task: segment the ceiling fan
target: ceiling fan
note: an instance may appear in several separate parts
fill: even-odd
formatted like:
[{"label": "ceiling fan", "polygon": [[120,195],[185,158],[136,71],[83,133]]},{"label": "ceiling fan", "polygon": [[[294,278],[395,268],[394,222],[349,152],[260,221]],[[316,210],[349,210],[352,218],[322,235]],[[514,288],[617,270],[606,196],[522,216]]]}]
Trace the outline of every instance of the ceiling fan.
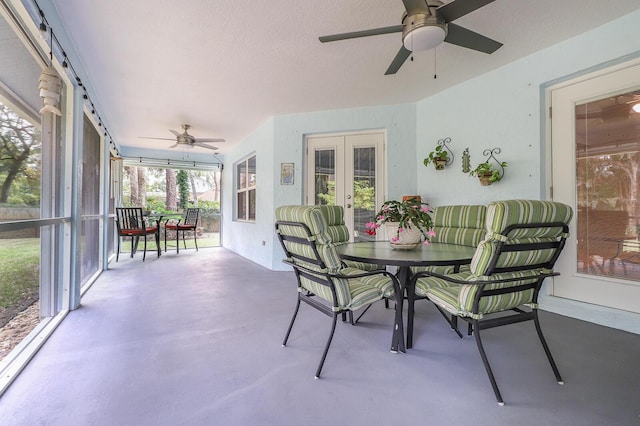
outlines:
[{"label": "ceiling fan", "polygon": [[169,131],[175,135],[175,138],[167,138],[145,137],[142,138],[149,139],[170,140],[174,140],[177,142],[173,145],[169,146],[169,148],[174,148],[180,145],[185,145],[193,147],[195,146],[209,149],[213,150],[217,150],[219,148],[212,146],[206,144],[208,143],[219,142],[225,142],[225,139],[213,138],[196,138],[188,133],[188,129],[192,126],[188,124],[182,124],[183,133],[180,133],[177,131],[169,129]]},{"label": "ceiling fan", "polygon": [[402,0],[406,11],[403,15],[401,25],[380,28],[318,37],[322,43],[391,33],[402,32],[402,38],[403,44],[384,75],[395,74],[410,55],[412,51],[428,50],[435,47],[444,41],[453,44],[489,54],[494,52],[503,45],[494,40],[455,24],[451,22],[461,17],[494,1],[495,0],[455,0],[449,3],[445,4],[438,0]]}]

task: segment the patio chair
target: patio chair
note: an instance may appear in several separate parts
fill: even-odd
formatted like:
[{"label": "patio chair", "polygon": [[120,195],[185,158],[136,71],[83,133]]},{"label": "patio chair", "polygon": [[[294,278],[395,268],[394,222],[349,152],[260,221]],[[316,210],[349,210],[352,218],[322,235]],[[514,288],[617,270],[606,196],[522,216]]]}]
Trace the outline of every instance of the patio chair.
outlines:
[{"label": "patio chair", "polygon": [[164,228],[164,239],[165,253],[167,250],[167,231],[174,231],[176,235],[176,243],[177,253],[179,253],[179,241],[180,233],[182,233],[183,245],[186,250],[186,246],[185,233],[192,231],[193,233],[196,251],[198,251],[197,240],[197,224],[199,217],[199,208],[187,208],[185,214],[184,219],[167,219]]},{"label": "patio chair", "polygon": [[370,305],[399,290],[399,284],[393,275],[383,270],[369,271],[348,267],[342,263],[335,249],[334,238],[339,238],[336,233],[329,232],[323,211],[317,206],[285,206],[275,209],[276,220],[275,229],[286,256],[283,262],[291,266],[296,276],[298,292],[297,301],[293,316],[282,344],[286,346],[302,301],[333,319],[332,326],[314,377],[319,378],[335,331],[338,315],[345,321],[347,313],[354,325],[353,312]]},{"label": "patio chair", "polygon": [[[350,238],[349,231],[345,224],[344,217],[344,210],[342,206],[336,205],[317,205],[326,222],[326,229],[330,236],[332,242],[337,245],[349,243]],[[341,260],[345,265],[354,268],[368,271],[381,269],[385,269],[385,267],[381,265],[347,260]]]},{"label": "patio chair", "polygon": [[143,214],[143,209],[140,207],[118,207],[116,210],[116,226],[118,235],[117,244],[117,250],[116,261],[118,263],[122,237],[131,237],[131,258],[136,253],[140,237],[144,238],[143,262],[145,260],[147,247],[147,236],[154,235],[157,248],[158,258],[160,255],[160,245],[159,230],[158,226],[149,226]]},{"label": "patio chair", "polygon": [[[447,205],[436,207],[433,211],[433,220],[435,236],[430,239],[432,243],[445,243],[476,247],[485,236],[486,205]],[[407,289],[407,347],[412,347],[413,341],[413,332],[415,305],[415,301],[425,298],[416,295],[411,284]],[[468,265],[464,265],[460,268],[452,266],[430,266],[410,269],[412,274],[425,271],[447,274],[469,269]],[[439,309],[440,313],[447,317],[445,313]],[[454,330],[458,333],[456,324]]]},{"label": "patio chair", "polygon": [[459,318],[469,323],[497,400],[500,405],[504,403],[483,346],[480,331],[487,329],[530,320],[534,321],[536,331],[558,383],[564,384],[542,332],[538,316],[538,294],[545,278],[560,275],[552,270],[568,238],[568,226],[573,214],[569,206],[557,202],[528,200],[510,200],[490,203],[487,210],[486,235],[477,247],[469,271],[447,274],[440,274],[428,271],[418,273],[412,279],[416,294],[429,299],[440,309],[450,314],[452,318]]}]

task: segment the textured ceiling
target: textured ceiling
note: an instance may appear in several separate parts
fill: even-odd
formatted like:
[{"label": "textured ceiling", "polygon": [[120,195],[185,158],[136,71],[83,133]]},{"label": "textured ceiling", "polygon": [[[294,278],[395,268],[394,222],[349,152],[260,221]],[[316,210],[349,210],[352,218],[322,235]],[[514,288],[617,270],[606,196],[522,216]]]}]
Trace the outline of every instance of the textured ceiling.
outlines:
[{"label": "textured ceiling", "polygon": [[[399,24],[404,10],[401,0],[248,1],[242,0],[191,0],[182,2],[165,0],[52,0],[89,76],[91,86],[114,139],[125,153],[128,148],[167,149],[171,141],[143,139],[139,137],[171,137],[168,129],[180,130],[180,123],[192,124],[190,133],[197,137],[227,139],[226,143],[217,145],[221,154],[242,140],[272,115],[365,106],[414,102],[463,81],[603,24],[640,7],[638,0],[597,1],[593,0],[498,0],[454,22],[505,44],[491,56],[445,43],[437,48],[437,79],[433,80],[434,52],[419,52],[394,75],[384,76],[385,71],[401,45],[401,34],[392,34],[321,44],[317,36],[395,25]],[[195,147],[196,152],[214,152]]]}]

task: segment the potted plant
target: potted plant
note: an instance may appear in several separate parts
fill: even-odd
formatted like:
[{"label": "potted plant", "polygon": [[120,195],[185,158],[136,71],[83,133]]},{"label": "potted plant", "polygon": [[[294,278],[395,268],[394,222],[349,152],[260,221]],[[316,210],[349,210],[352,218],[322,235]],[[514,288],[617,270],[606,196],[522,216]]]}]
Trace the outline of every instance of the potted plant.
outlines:
[{"label": "potted plant", "polygon": [[[481,163],[474,169],[468,173],[472,176],[477,176],[479,179],[482,186],[486,186],[499,181],[502,179],[502,175],[499,169],[495,167],[491,164],[487,162]],[[503,169],[509,165],[504,161],[498,164]]]},{"label": "potted plant", "polygon": [[440,170],[444,169],[448,159],[448,152],[445,150],[443,145],[437,145],[434,150],[430,152],[423,162],[425,167],[432,163],[433,163],[436,170]]},{"label": "potted plant", "polygon": [[424,236],[424,244],[428,245],[431,237],[435,236],[431,214],[431,209],[429,205],[422,202],[419,198],[413,197],[402,201],[391,200],[384,203],[376,215],[374,220],[366,224],[368,235],[376,235],[378,229],[384,224],[392,226],[392,230],[387,230],[392,247],[397,248],[413,248],[418,246]]}]

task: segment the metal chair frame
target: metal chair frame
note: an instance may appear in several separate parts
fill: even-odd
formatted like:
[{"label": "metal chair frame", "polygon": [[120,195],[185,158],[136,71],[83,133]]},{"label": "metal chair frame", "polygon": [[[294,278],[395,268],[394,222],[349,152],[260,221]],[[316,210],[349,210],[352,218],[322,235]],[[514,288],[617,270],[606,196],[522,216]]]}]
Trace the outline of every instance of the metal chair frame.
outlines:
[{"label": "metal chair frame", "polygon": [[[480,331],[500,326],[533,320],[536,331],[556,379],[559,384],[564,384],[558,369],[542,331],[539,320],[537,307],[526,310],[517,307],[511,310],[513,314],[491,317],[491,313],[481,319],[453,315],[449,316],[441,307],[435,304],[435,306],[459,337],[464,338],[457,327],[457,319],[460,318],[468,323],[468,335],[474,335],[477,346],[496,398],[500,405],[505,405],[483,346]],[[498,247],[488,267],[486,276],[508,272],[540,270],[542,268],[552,270],[566,242],[566,237],[560,237],[557,241],[519,244],[506,244],[502,242],[497,243]],[[412,278],[410,285],[415,286],[415,282],[422,277],[430,276],[440,278],[456,284],[465,285],[477,285],[479,288],[475,296],[472,308],[472,314],[479,314],[481,300],[486,297],[525,291],[533,289],[533,293],[531,302],[535,307],[543,281],[548,277],[561,275],[557,272],[541,273],[534,273],[529,277],[517,277],[506,279],[488,281],[462,281],[437,273],[426,271],[415,274]],[[551,249],[555,252],[547,262],[521,266],[507,267],[496,267],[501,254],[512,252],[538,250]],[[510,232],[517,229],[536,228],[562,228],[562,232],[566,235],[569,229],[567,224],[561,222],[547,223],[517,224],[509,226],[503,231],[503,235],[508,236]],[[484,288],[494,284],[535,280],[534,282],[497,289]],[[410,305],[419,298],[415,298],[409,300]]]},{"label": "metal chair frame", "polygon": [[175,224],[168,223],[171,221],[176,219],[168,219],[165,221],[164,232],[164,239],[165,253],[167,250],[167,230],[174,230],[176,233],[176,243],[177,253],[179,253],[179,240],[180,232],[182,232],[182,236],[184,248],[186,250],[185,232],[193,231],[196,251],[198,251],[197,238],[197,223],[199,219],[199,208],[187,208],[185,214],[184,221],[181,217]]},{"label": "metal chair frame", "polygon": [[[349,315],[350,323],[354,326],[353,311],[346,309],[340,309],[338,304],[335,286],[332,280],[333,278],[352,279],[375,275],[385,275],[393,280],[395,291],[399,292],[400,286],[395,276],[384,270],[365,271],[361,274],[349,275],[334,274],[318,271],[326,270],[326,266],[319,253],[310,229],[306,224],[298,222],[278,221],[275,226],[278,237],[287,258],[282,261],[293,268],[299,288],[296,304],[293,315],[281,346],[286,346],[300,307],[300,303],[303,302],[332,318],[332,326],[314,377],[319,379],[335,331],[338,315],[342,315],[342,320],[346,322],[346,316]],[[302,290],[301,276],[330,289],[332,297],[331,305],[318,298],[311,292],[305,289]],[[312,248],[313,258],[307,257],[288,251],[285,241],[306,245]],[[308,237],[300,237],[283,234],[277,231],[283,225],[303,228]],[[297,262],[304,262],[318,268],[317,270],[304,266]],[[371,305],[367,305],[358,319],[362,316]]]},{"label": "metal chair frame", "polygon": [[147,235],[155,235],[158,256],[159,258],[161,247],[160,245],[159,226],[148,226],[141,207],[116,207],[116,226],[118,235],[117,244],[117,249],[116,262],[118,262],[119,258],[122,237],[131,237],[132,241],[130,258],[136,253],[140,236],[144,237],[144,242],[143,261],[145,260],[147,248]]}]

